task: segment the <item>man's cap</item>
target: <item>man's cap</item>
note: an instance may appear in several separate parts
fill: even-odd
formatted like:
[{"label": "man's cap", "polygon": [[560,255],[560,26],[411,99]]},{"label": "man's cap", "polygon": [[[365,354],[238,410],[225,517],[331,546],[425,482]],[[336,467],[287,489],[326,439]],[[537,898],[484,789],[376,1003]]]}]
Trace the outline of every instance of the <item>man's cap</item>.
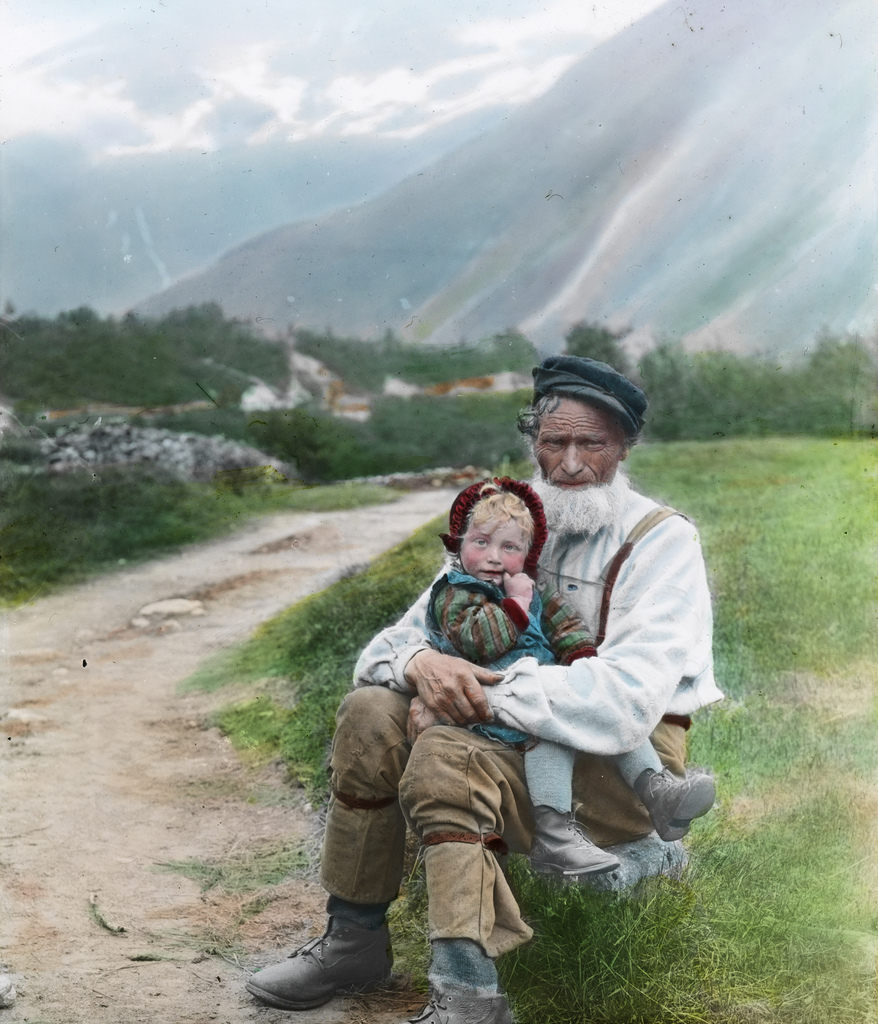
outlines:
[{"label": "man's cap", "polygon": [[607,364],[590,358],[568,355],[548,356],[533,372],[534,382],[534,401],[546,395],[552,394],[574,398],[590,403],[614,413],[620,420],[627,436],[634,437],[642,430],[647,404],[647,398],[643,391],[627,378]]}]

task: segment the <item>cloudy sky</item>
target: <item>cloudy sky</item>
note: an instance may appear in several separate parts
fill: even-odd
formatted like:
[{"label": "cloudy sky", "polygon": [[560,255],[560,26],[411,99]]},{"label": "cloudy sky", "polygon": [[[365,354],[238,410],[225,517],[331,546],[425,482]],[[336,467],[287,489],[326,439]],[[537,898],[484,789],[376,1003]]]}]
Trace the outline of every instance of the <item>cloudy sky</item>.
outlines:
[{"label": "cloudy sky", "polygon": [[257,0],[218,4],[213,0],[6,0],[0,7],[0,35],[3,39],[0,120],[2,142],[37,133],[67,137],[83,145],[93,158],[190,150],[215,151],[229,144],[368,136],[410,139],[460,118],[530,99],[546,91],[578,56],[659,5],[659,0],[443,0],[333,0],[319,6],[311,0]]}]

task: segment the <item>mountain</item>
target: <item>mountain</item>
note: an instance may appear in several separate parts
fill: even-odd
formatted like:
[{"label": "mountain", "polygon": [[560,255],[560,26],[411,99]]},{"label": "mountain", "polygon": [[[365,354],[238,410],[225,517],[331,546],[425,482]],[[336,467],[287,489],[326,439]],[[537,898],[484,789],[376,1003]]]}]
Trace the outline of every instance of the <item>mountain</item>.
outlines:
[{"label": "mountain", "polygon": [[468,143],[377,197],[271,231],[233,249],[204,272],[183,279],[136,308],[148,315],[195,303],[218,300],[228,314],[257,319],[279,331],[291,324],[367,337],[392,329],[402,336],[444,343],[481,338],[517,326],[544,351],[558,350],[566,328],[582,318],[632,327],[647,336],[684,339],[687,345],[792,354],[803,350],[820,330],[871,332],[878,321],[875,170],[878,111],[872,65],[878,15],[871,0],[739,0],[734,4],[683,7],[673,0],[585,56],[549,92]]},{"label": "mountain", "polygon": [[121,312],[188,273],[210,265],[232,247],[288,221],[323,215],[344,204],[382,193],[484,127],[485,116],[467,119],[403,146],[395,140],[356,137],[249,146],[238,140],[212,151],[159,152],[101,159],[90,158],[83,145],[71,139],[36,134],[5,141],[0,156],[0,301],[11,301],[17,310],[52,314],[87,304],[102,314]]}]

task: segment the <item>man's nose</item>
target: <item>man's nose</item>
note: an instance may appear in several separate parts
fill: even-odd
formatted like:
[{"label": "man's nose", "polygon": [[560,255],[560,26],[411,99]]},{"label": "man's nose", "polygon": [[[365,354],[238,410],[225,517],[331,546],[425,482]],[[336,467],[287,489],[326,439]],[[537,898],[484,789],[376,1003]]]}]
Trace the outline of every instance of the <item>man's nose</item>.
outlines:
[{"label": "man's nose", "polygon": [[570,477],[576,477],[581,471],[583,467],[583,463],[582,454],[576,445],[568,445],[563,452],[561,462],[561,468],[566,475]]}]

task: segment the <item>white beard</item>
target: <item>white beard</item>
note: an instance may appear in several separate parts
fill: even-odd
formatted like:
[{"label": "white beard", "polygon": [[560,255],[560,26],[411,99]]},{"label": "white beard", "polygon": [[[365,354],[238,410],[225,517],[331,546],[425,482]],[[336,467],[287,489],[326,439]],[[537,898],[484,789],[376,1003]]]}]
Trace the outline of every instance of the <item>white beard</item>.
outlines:
[{"label": "white beard", "polygon": [[629,499],[630,485],[620,467],[611,482],[604,484],[588,485],[576,489],[560,488],[543,479],[538,470],[530,484],[543,503],[549,531],[560,534],[592,534],[619,521],[623,515]]}]

